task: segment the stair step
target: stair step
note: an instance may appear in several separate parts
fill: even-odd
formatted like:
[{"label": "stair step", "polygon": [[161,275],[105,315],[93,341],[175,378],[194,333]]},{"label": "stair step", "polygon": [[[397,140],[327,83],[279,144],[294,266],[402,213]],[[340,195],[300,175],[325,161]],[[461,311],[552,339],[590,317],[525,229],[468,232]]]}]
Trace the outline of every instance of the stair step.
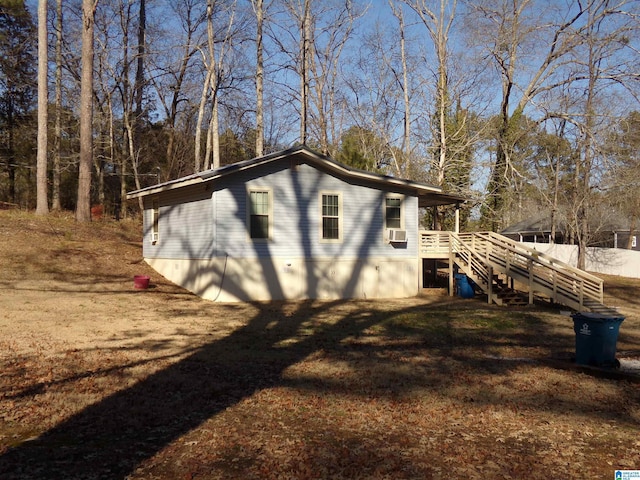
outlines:
[{"label": "stair step", "polygon": [[507,298],[495,297],[494,302],[498,305],[503,306],[524,307],[528,305],[528,302],[521,299],[515,298]]},{"label": "stair step", "polygon": [[590,310],[591,312],[609,316],[621,316],[620,312],[614,307],[610,307],[605,305],[601,303],[590,300],[583,301],[584,306]]},{"label": "stair step", "polygon": [[494,289],[497,297],[501,300],[501,304],[511,306],[528,306],[528,298],[526,298],[519,292],[508,287],[503,287],[502,289],[498,289],[496,285]]}]

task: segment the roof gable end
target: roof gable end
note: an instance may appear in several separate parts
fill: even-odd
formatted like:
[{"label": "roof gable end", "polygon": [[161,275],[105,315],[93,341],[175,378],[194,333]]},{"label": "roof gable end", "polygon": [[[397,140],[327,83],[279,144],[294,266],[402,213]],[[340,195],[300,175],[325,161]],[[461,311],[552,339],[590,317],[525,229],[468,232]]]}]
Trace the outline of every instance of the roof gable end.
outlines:
[{"label": "roof gable end", "polygon": [[[282,151],[205,171],[131,192],[127,194],[127,199],[134,199],[200,183],[212,181],[260,166],[287,158],[296,159],[301,163],[307,163],[317,168],[327,170],[341,177],[356,181],[372,183],[383,188],[393,188],[402,190],[415,195],[421,198],[421,206],[427,206],[440,204],[461,203],[466,199],[461,197],[442,194],[442,190],[438,187],[389,176],[361,170],[350,167],[318,153],[305,146],[297,146]],[[428,196],[432,198],[436,196],[439,200],[424,201]]]}]

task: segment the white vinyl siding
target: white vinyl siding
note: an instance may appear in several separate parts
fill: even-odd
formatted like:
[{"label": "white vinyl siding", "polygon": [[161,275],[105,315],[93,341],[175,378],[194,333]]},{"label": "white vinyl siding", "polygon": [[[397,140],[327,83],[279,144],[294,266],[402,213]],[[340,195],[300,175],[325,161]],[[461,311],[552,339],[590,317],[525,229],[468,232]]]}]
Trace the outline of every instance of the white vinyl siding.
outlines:
[{"label": "white vinyl siding", "polygon": [[[307,164],[299,164],[296,170],[290,169],[290,160],[285,160],[230,176],[223,182],[215,182],[205,185],[200,184],[161,193],[159,218],[160,242],[151,249],[152,215],[152,201],[148,203],[145,216],[148,235],[144,253],[145,257],[170,259],[183,258],[205,259],[219,256],[233,258],[273,258],[277,257],[319,259],[385,257],[416,257],[418,253],[415,233],[418,229],[418,199],[411,195],[381,190],[370,185],[351,184]],[[407,230],[409,240],[404,249],[394,247],[380,240],[386,228],[385,217],[386,197],[402,197],[402,228]],[[268,191],[270,209],[269,240],[250,239],[249,204],[251,191]],[[338,195],[338,240],[322,239],[322,194]],[[277,265],[276,270],[287,266]]]}]

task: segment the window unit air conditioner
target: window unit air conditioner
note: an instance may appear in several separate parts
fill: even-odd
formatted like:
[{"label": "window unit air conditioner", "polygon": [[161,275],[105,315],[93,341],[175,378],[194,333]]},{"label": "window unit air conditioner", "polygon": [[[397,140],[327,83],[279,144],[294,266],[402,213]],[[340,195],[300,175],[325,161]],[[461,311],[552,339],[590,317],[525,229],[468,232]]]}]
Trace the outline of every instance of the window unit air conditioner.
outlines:
[{"label": "window unit air conditioner", "polygon": [[396,229],[388,229],[387,234],[387,238],[389,243],[407,243],[407,234],[406,230]]}]

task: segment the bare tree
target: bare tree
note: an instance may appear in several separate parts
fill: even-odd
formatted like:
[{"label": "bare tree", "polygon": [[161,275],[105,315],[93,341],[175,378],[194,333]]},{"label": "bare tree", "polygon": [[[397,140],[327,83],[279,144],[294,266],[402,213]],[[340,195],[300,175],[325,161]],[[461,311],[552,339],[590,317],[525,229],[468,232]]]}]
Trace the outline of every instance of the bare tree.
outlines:
[{"label": "bare tree", "polygon": [[[235,0],[223,10],[227,13],[226,24],[224,36],[220,43],[220,52],[216,51],[216,39],[214,23],[214,17],[217,12],[216,7],[221,5],[215,0],[207,0],[207,54],[201,52],[206,70],[206,74],[202,90],[198,112],[198,119],[196,123],[195,154],[195,170],[199,172],[203,165],[205,169],[212,165],[213,169],[220,165],[219,137],[219,114],[218,109],[219,95],[223,73],[223,67],[227,54],[233,43],[233,30],[235,18],[235,10],[236,4]],[[201,152],[201,135],[205,114],[206,103],[210,103],[210,114],[209,127],[207,131],[206,150],[203,163]]]},{"label": "bare tree", "polygon": [[[348,129],[342,140],[349,142],[355,135],[358,139],[360,153],[367,159],[366,164],[359,167],[387,171],[391,174],[408,178],[411,174],[408,168],[406,150],[394,147],[401,144],[406,148],[407,129],[403,128],[399,133],[396,126],[400,124],[406,127],[407,122],[411,123],[411,104],[406,101],[410,88],[410,80],[417,77],[414,68],[416,64],[405,49],[405,61],[402,60],[402,52],[399,57],[397,50],[389,48],[389,44],[397,44],[397,31],[378,25],[362,38],[358,54],[352,61],[353,65],[345,79],[348,95],[352,100],[347,107],[350,120],[355,126]],[[404,82],[404,65],[408,68],[406,74],[407,86]]]},{"label": "bare tree", "polygon": [[438,158],[436,162],[437,184],[444,185],[446,167],[450,161],[448,131],[447,125],[451,107],[451,97],[449,83],[448,65],[449,59],[449,37],[455,16],[457,0],[441,0],[438,11],[431,9],[429,3],[425,0],[404,0],[407,4],[415,11],[428,31],[435,54],[436,63],[435,114],[435,141]]},{"label": "bare tree", "polygon": [[404,132],[402,145],[402,149],[407,157],[411,154],[411,113],[408,74],[409,75],[407,63],[405,25],[404,15],[401,8],[396,8],[392,0],[388,1],[394,16],[398,19],[399,28],[402,76],[402,86],[404,110],[404,115],[403,128]]},{"label": "bare tree", "polygon": [[311,59],[311,30],[312,26],[311,22],[310,5],[310,0],[304,0],[300,25],[300,106],[300,143],[306,146],[308,134],[309,88],[309,66]]},{"label": "bare tree", "polygon": [[[163,174],[167,180],[176,170],[180,171],[179,164],[188,162],[189,168],[192,168],[194,151],[192,131],[187,130],[180,134],[180,120],[186,128],[190,123],[192,103],[189,96],[190,80],[195,63],[194,59],[199,51],[201,42],[198,34],[206,16],[200,10],[200,0],[184,0],[178,3],[171,3],[172,13],[179,21],[180,28],[174,28],[170,30],[172,35],[181,35],[174,39],[165,34],[164,42],[157,54],[150,58],[151,68],[160,74],[149,78],[155,90],[165,117],[164,127],[167,138],[166,149],[166,166]],[[189,152],[188,160],[179,154],[188,148]]]},{"label": "bare tree", "polygon": [[47,169],[47,147],[48,107],[48,55],[47,0],[39,0],[38,5],[38,124],[37,147],[37,202],[36,213],[40,215],[46,215],[49,210],[48,206]]},{"label": "bare tree", "polygon": [[211,109],[211,113],[207,137],[204,166],[205,170],[210,165],[214,168],[220,167],[219,132],[219,119],[218,100],[220,77],[220,68],[216,61],[215,42],[213,19],[215,0],[208,0],[207,5],[207,42],[209,54],[209,66],[207,74],[209,78]]},{"label": "bare tree", "polygon": [[92,107],[93,93],[93,82],[94,28],[95,12],[97,5],[97,0],[82,0],[82,49],[81,60],[82,64],[81,77],[80,118],[80,151],[78,185],[78,192],[75,217],[78,222],[89,222],[91,218],[91,178],[93,147],[93,134],[92,129],[93,111]]},{"label": "bare tree", "polygon": [[[134,87],[135,117],[135,122],[136,126],[135,130],[136,136],[139,136],[142,119],[143,110],[144,90],[146,85],[144,72],[146,53],[146,0],[139,0],[138,33],[135,82]],[[136,140],[136,144],[140,143]]]},{"label": "bare tree", "polygon": [[[577,146],[579,154],[575,155],[574,176],[574,219],[579,249],[578,258],[578,268],[584,268],[586,261],[586,252],[592,233],[598,228],[593,222],[591,211],[595,203],[594,180],[604,164],[602,132],[608,131],[610,109],[605,104],[604,91],[611,91],[607,86],[618,85],[631,92],[631,81],[638,78],[637,72],[629,58],[633,58],[633,48],[629,44],[629,39],[638,36],[638,22],[628,20],[638,13],[636,2],[600,0],[591,2],[586,5],[586,19],[584,28],[578,33],[581,41],[578,47],[580,53],[576,62],[577,70],[574,81],[576,90],[582,93],[578,101],[579,106],[572,120],[578,130]],[[632,55],[620,55],[631,50]]]},{"label": "bare tree", "polygon": [[296,109],[299,116],[298,143],[307,144],[309,132],[309,85],[313,20],[311,9],[312,4],[311,0],[282,0],[279,4],[283,9],[275,14],[276,21],[270,23],[271,32],[270,37],[278,49],[286,59],[278,65],[278,70],[285,72],[293,71],[297,76],[297,88],[293,80],[285,79],[281,80],[281,84],[286,91],[286,97],[295,97]]},{"label": "bare tree", "polygon": [[[305,25],[310,31],[304,36],[308,36],[309,74],[307,80],[313,94],[310,98],[314,108],[310,113],[316,137],[319,141],[322,152],[326,154],[334,153],[336,143],[344,127],[341,121],[341,108],[340,90],[342,82],[340,64],[342,57],[342,53],[351,38],[355,22],[365,13],[351,0],[345,0],[336,4],[333,10],[316,12],[314,16],[310,16]],[[322,23],[318,24],[318,19],[322,19]]]},{"label": "bare tree", "polygon": [[355,22],[364,12],[351,0],[340,0],[329,2],[313,2],[309,0],[282,0],[283,11],[274,24],[271,39],[288,61],[280,67],[289,72],[295,72],[298,82],[298,90],[294,91],[291,80],[285,87],[296,106],[300,121],[299,142],[305,144],[311,141],[316,142],[324,153],[329,153],[343,129],[339,107],[342,102],[340,95],[341,79],[340,59],[344,49],[351,37]]},{"label": "bare tree", "polygon": [[617,209],[621,216],[625,216],[629,223],[629,237],[626,246],[627,250],[632,248],[633,237],[637,235],[638,229],[638,222],[640,215],[640,196],[636,194],[640,188],[640,111],[632,111],[626,117],[621,119],[614,127],[614,131],[607,141],[608,146],[607,151],[613,162],[608,172],[607,185],[612,203]]},{"label": "bare tree", "polygon": [[529,160],[527,167],[526,183],[528,187],[522,195],[528,199],[525,209],[520,210],[516,218],[517,222],[525,215],[539,216],[541,212],[549,211],[550,229],[549,243],[554,243],[561,226],[561,219],[565,220],[562,225],[566,231],[566,212],[572,190],[571,184],[573,180],[571,177],[574,149],[567,135],[567,122],[561,119],[556,119],[552,122],[547,122],[545,126],[533,130],[528,150]]},{"label": "bare tree", "polygon": [[[581,19],[566,35],[571,48],[556,68],[556,74],[553,80],[541,85],[535,95],[535,106],[542,115],[536,123],[543,124],[548,131],[550,122],[561,125],[561,139],[564,151],[569,141],[570,151],[564,154],[563,163],[558,163],[554,174],[559,175],[561,166],[565,170],[561,185],[556,182],[566,206],[567,227],[570,240],[578,245],[578,267],[584,268],[587,248],[607,220],[598,208],[603,202],[602,181],[609,166],[605,147],[611,126],[611,119],[618,118],[637,100],[633,86],[637,78],[638,56],[634,46],[628,40],[638,36],[638,3],[624,0],[593,0],[579,4]],[[559,203],[553,205],[552,216],[563,206]],[[571,183],[565,180],[570,173]]]},{"label": "bare tree", "polygon": [[263,31],[264,11],[263,0],[252,0],[253,7],[256,17],[256,75],[255,79],[256,85],[256,156],[261,157],[264,153],[264,108],[263,104],[264,100],[263,96],[264,74],[263,47]]},{"label": "bare tree", "polygon": [[56,0],[56,15],[55,32],[56,36],[55,53],[55,114],[54,137],[53,169],[52,176],[52,208],[55,212],[61,209],[60,194],[61,170],[61,150],[62,128],[62,77],[63,59],[62,55],[63,25],[62,0]]},{"label": "bare tree", "polygon": [[[123,64],[123,75],[122,102],[124,111],[123,120],[126,136],[126,144],[128,148],[128,157],[132,166],[134,181],[137,189],[141,188],[139,172],[139,165],[141,158],[140,134],[143,108],[143,94],[145,85],[144,78],[145,37],[146,31],[146,0],[139,0],[138,33],[135,59],[137,63],[133,88],[130,88],[129,73],[129,44],[128,40],[130,24],[130,16],[131,2],[126,8],[126,14],[122,15],[123,23],[122,28],[124,37],[123,48],[124,59]],[[143,209],[142,199],[138,199],[139,209]],[[122,201],[123,215],[126,216],[126,207]],[[121,199],[125,196],[127,192],[121,191]]]},{"label": "bare tree", "polygon": [[571,59],[570,55],[582,41],[579,32],[586,30],[587,5],[601,0],[589,0],[585,2],[570,2],[562,12],[549,4],[544,10],[535,0],[484,0],[470,4],[472,11],[468,28],[485,49],[499,74],[501,85],[501,96],[495,158],[488,186],[488,201],[483,207],[483,216],[487,224],[494,230],[500,228],[505,196],[509,188],[509,178],[514,172],[513,155],[514,133],[522,115],[534,99],[572,81],[571,75],[562,75],[568,71],[564,68]]},{"label": "bare tree", "polygon": [[[122,56],[118,59],[122,62],[120,70],[117,65],[110,65],[108,56],[110,51],[107,44],[104,49],[104,66],[112,72],[110,76],[116,79],[115,91],[119,93],[122,116],[123,140],[119,142],[122,150],[120,157],[120,196],[123,200],[126,196],[130,164],[137,189],[140,185],[139,178],[137,174],[138,153],[133,132],[134,124],[133,99],[130,76],[131,61],[130,52],[131,47],[129,38],[132,21],[132,13],[133,3],[124,2],[117,6],[116,14],[120,24],[120,45]],[[105,42],[108,42],[110,26],[105,21]],[[121,217],[126,216],[126,204],[121,201]],[[113,111],[114,106],[112,102],[108,112],[112,122],[114,118]],[[109,91],[110,80],[107,80],[105,92]],[[107,92],[106,96],[112,101],[111,94]]]}]

